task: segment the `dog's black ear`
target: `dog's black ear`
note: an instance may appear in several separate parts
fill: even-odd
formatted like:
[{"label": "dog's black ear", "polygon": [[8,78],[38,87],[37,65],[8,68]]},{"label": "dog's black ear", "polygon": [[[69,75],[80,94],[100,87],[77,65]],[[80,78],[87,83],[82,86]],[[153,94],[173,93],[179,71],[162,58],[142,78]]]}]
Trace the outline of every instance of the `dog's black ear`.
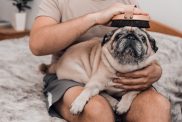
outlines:
[{"label": "dog's black ear", "polygon": [[144,32],[145,32],[148,38],[152,48],[155,53],[157,52],[158,48],[156,44],[156,43],[155,39],[148,34],[147,31],[142,29],[143,31]]},{"label": "dog's black ear", "polygon": [[158,47],[157,47],[155,39],[148,34],[147,35],[152,48],[155,53],[158,51]]},{"label": "dog's black ear", "polygon": [[102,47],[104,44],[105,44],[109,41],[116,30],[112,30],[114,31],[109,32],[106,34],[105,35],[103,38],[103,40],[101,42]]}]

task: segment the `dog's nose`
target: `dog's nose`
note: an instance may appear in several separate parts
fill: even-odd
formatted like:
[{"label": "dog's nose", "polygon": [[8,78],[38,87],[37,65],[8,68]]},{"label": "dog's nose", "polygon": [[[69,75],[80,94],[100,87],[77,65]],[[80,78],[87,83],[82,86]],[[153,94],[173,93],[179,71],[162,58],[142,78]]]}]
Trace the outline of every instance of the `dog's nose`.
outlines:
[{"label": "dog's nose", "polygon": [[125,37],[127,38],[126,45],[128,47],[135,47],[137,38],[134,34],[130,34]]}]

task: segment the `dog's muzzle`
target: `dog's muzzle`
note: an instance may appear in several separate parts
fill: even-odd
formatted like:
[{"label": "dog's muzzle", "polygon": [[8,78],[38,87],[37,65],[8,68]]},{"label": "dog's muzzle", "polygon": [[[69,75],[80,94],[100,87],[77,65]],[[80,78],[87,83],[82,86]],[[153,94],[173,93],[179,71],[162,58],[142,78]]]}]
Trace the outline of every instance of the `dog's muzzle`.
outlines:
[{"label": "dog's muzzle", "polygon": [[144,47],[145,46],[141,40],[136,36],[138,35],[134,35],[136,34],[132,32],[130,33],[129,33],[122,37],[117,39],[115,43],[116,45],[114,51],[114,56],[117,58],[119,58],[120,63],[128,64],[128,63],[130,64],[137,63],[143,60],[145,52]]},{"label": "dog's muzzle", "polygon": [[143,48],[142,50],[142,45],[141,41],[139,41],[138,37],[133,34],[129,34],[125,37],[124,38],[126,39],[122,39],[126,41],[124,43],[123,41],[124,48],[122,52],[120,53],[123,53],[125,55],[129,55],[135,58],[138,58],[142,56],[142,52]]}]

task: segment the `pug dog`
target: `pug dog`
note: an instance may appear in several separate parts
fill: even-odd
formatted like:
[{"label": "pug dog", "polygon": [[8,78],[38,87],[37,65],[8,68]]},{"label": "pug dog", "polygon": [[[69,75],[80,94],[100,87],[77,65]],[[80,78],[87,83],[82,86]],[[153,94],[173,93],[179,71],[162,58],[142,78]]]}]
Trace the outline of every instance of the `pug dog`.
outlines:
[{"label": "pug dog", "polygon": [[97,95],[101,91],[106,91],[109,95],[113,96],[122,97],[122,98],[116,106],[116,110],[120,115],[128,111],[133,100],[140,91],[131,91],[124,94],[123,89],[118,89],[114,88],[115,83],[111,82],[113,78],[119,78],[116,76],[116,72],[125,73],[140,69],[145,67],[155,60],[156,60],[155,54],[158,49],[156,45],[155,41],[145,30],[135,27],[122,27],[124,28],[119,28],[111,32],[107,33],[100,42],[100,38],[94,38],[88,41],[83,42],[72,46],[66,50],[66,51],[55,64],[50,65],[48,68],[48,72],[57,74],[58,79],[67,79],[75,81],[75,82],[84,83],[85,85],[84,89],[78,97],[74,101],[71,105],[70,112],[75,115],[76,115],[83,111],[84,107],[91,97]]}]

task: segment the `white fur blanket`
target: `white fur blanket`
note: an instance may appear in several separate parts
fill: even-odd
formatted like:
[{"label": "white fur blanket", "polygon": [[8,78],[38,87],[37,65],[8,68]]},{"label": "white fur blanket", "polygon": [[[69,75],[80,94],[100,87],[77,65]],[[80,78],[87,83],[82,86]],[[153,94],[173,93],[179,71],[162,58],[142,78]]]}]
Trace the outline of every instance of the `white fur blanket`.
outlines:
[{"label": "white fur blanket", "polygon": [[[49,63],[50,59],[50,56],[37,57],[32,55],[28,47],[28,37],[23,37],[25,38],[11,40],[1,41],[0,44],[0,79],[0,122],[60,122],[65,121],[55,118],[51,118],[47,113],[45,103],[45,99],[42,93],[43,84],[42,81],[42,76],[38,69],[38,65],[42,63],[42,62]],[[182,115],[181,111],[182,107],[182,39],[165,35],[154,33],[152,33],[156,40],[159,47],[158,57],[163,69],[163,74],[160,80],[155,85],[162,94],[169,98],[173,106],[172,107],[173,122],[182,122]]]},{"label": "white fur blanket", "polygon": [[0,57],[1,55],[0,62],[0,122],[50,122],[54,120],[54,122],[64,122],[59,119],[49,117],[49,116],[46,109],[44,95],[43,97],[42,90],[43,86],[42,77],[41,73],[38,70],[38,65],[42,62],[48,63],[50,59],[50,56],[40,57],[33,56],[29,50],[28,45],[28,37],[23,38],[11,40],[7,40],[0,42]]}]

